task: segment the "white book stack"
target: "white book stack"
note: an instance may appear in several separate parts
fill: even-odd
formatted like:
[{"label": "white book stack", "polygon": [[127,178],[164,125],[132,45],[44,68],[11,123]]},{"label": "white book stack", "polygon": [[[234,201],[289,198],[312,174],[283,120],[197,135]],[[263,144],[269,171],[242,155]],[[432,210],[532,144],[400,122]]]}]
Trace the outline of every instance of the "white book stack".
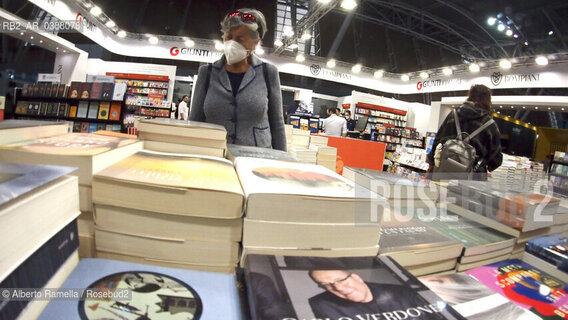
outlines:
[{"label": "white book stack", "polygon": [[543,167],[541,163],[534,162],[525,157],[514,156],[505,154],[503,156],[503,161],[502,165],[491,173],[490,181],[504,188],[524,192],[534,191],[534,187],[538,182],[540,180],[544,178]]},{"label": "white book stack", "polygon": [[333,171],[336,171],[337,148],[333,147],[323,146],[317,146],[316,145],[315,150],[317,150],[317,161],[316,163],[325,167]]},{"label": "white book stack", "polygon": [[327,146],[328,144],[328,139],[327,137],[314,135],[315,136],[311,136],[310,143],[310,147],[321,146]]},{"label": "white book stack", "polygon": [[285,133],[287,144],[287,150],[289,150],[292,146],[292,134],[293,126],[288,124],[285,124]]},{"label": "white book stack", "polygon": [[301,162],[315,164],[317,163],[317,151],[316,149],[306,148],[292,147],[288,150],[290,154],[295,157]]},{"label": "white book stack", "polygon": [[308,148],[310,143],[310,131],[293,128],[292,130],[291,147],[304,148]]}]

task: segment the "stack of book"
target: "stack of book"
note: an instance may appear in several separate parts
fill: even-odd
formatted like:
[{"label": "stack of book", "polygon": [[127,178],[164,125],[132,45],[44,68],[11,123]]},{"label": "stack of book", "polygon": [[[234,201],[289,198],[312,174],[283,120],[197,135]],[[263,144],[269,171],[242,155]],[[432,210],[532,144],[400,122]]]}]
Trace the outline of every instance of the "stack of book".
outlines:
[{"label": "stack of book", "polygon": [[142,119],[136,124],[139,138],[144,141],[144,148],[147,150],[183,154],[192,154],[219,157],[225,157],[227,147],[226,140],[227,132],[223,126],[201,122],[189,121],[166,118],[158,118],[154,119]]},{"label": "stack of book", "polygon": [[324,147],[328,145],[328,137],[317,135],[312,135],[310,138],[310,147],[320,147],[320,146]]},{"label": "stack of book", "polygon": [[457,271],[462,271],[483,265],[507,259],[513,250],[516,242],[516,238],[512,236],[498,231],[449,211],[443,213],[440,209],[437,209],[434,219],[425,220],[425,223],[431,227],[462,243],[464,248],[458,259]]},{"label": "stack of book", "polygon": [[317,151],[316,149],[306,148],[295,147],[291,147],[288,152],[293,156],[296,158],[301,162],[307,163],[316,164],[317,160]]},{"label": "stack of book", "polygon": [[[337,148],[333,147],[323,146],[311,146],[311,148],[315,148],[317,151],[317,164],[325,167],[333,171],[337,171],[336,170]],[[312,140],[315,136],[312,136]]]},{"label": "stack of book", "polygon": [[503,164],[491,173],[489,181],[495,184],[502,186],[503,188],[515,190],[521,192],[527,192],[534,191],[534,187],[538,181],[544,179],[544,168],[542,163],[531,161],[527,158],[518,156],[503,154]]},{"label": "stack of book", "polygon": [[250,253],[325,256],[354,256],[375,255],[378,250],[380,223],[385,202],[383,197],[372,194],[365,188],[358,188],[350,181],[322,166],[265,159],[236,158],[235,166],[246,196],[246,209],[243,234],[243,259]]},{"label": "stack of book", "polygon": [[533,193],[522,193],[498,188],[490,182],[462,181],[448,186],[448,196],[455,199],[455,204],[448,203],[447,207],[450,211],[507,234],[516,237],[516,244],[511,254],[515,258],[524,256],[524,245],[532,237],[553,233],[565,229],[568,225],[554,225],[554,217],[559,210],[560,200],[549,196]]},{"label": "stack of book", "polygon": [[232,163],[225,159],[213,157],[164,153],[149,151],[141,151],[97,173],[93,179],[93,200],[95,207],[95,234],[97,257],[160,265],[175,266],[183,268],[233,273],[239,258],[239,242],[241,242],[244,195]]},{"label": "stack of book", "polygon": [[292,133],[291,138],[289,143],[288,141],[289,147],[303,148],[305,149],[309,147],[310,143],[310,132],[311,131],[294,128],[292,128]]},{"label": "stack of book", "polygon": [[298,162],[298,159],[290,154],[290,153],[279,150],[266,148],[229,144],[227,147],[227,159],[234,162],[237,157],[242,157],[259,158],[281,160],[285,161]]},{"label": "stack of book", "polygon": [[70,167],[0,163],[0,224],[1,228],[0,239],[3,248],[0,253],[0,288],[4,288],[0,308],[0,319],[35,319],[48,302],[39,299],[31,301],[19,299],[17,292],[6,288],[22,289],[27,288],[58,288],[65,278],[77,264],[79,260],[77,251],[78,243],[76,219],[79,213],[78,178],[67,175],[76,169]]},{"label": "stack of book", "polygon": [[439,189],[437,185],[431,182],[416,182],[399,176],[395,174],[376,170],[350,167],[344,167],[342,175],[356,184],[368,189],[386,198],[390,206],[397,210],[412,207],[434,207],[438,198]]},{"label": "stack of book", "polygon": [[61,319],[226,319],[243,320],[249,318],[242,314],[236,282],[234,275],[169,268],[102,259],[83,259],[63,284],[59,292],[79,295],[68,299],[55,299],[50,302],[38,319],[44,320]]},{"label": "stack of book", "polygon": [[389,256],[395,260],[415,276],[445,272],[452,270],[456,267],[457,259],[461,255],[463,246],[462,243],[427,224],[419,220],[417,210],[408,210],[402,214],[384,214],[381,226],[381,235],[379,243],[379,256]]},{"label": "stack of book", "polygon": [[562,234],[553,234],[534,238],[528,241],[526,245],[526,251],[523,260],[532,265],[560,279],[564,282],[568,282],[568,238]]},{"label": "stack of book", "polygon": [[0,122],[0,145],[5,145],[21,141],[60,135],[68,133],[70,124],[69,122],[40,121],[30,120],[5,120]]},{"label": "stack of book", "polygon": [[423,284],[389,257],[364,257],[330,258],[302,257],[263,255],[252,255],[246,260],[244,274],[252,320],[297,319],[331,319],[335,320],[376,319],[457,319],[465,319],[450,306],[446,304]]},{"label": "stack of book", "polygon": [[79,219],[80,257],[92,257],[94,253],[94,240],[91,195],[92,191],[91,184],[93,174],[120,160],[125,158],[142,149],[142,143],[135,139],[103,134],[70,133],[51,137],[28,140],[0,146],[0,161],[18,163],[39,164],[62,165],[76,167],[76,171],[72,174],[78,176],[79,182],[79,194],[80,208],[83,213]]}]

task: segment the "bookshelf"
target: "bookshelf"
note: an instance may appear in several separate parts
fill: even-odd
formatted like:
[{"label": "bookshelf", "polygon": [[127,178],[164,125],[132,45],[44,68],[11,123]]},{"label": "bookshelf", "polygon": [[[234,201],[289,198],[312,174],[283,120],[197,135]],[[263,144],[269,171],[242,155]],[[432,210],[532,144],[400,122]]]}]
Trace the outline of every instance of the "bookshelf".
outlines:
[{"label": "bookshelf", "polygon": [[169,78],[166,76],[107,72],[107,75],[115,76],[115,84],[124,84],[127,86],[125,95],[126,117],[130,119],[135,116],[142,116],[160,118],[169,118],[171,114],[171,103],[167,100],[169,85]]},{"label": "bookshelf", "polygon": [[124,108],[123,97],[117,92],[117,100],[113,100],[115,91],[114,83],[102,83],[72,82],[70,87],[63,84],[40,83],[32,84],[25,84],[23,89],[18,95],[14,113],[18,119],[36,119],[69,121],[73,122],[73,132],[91,132],[102,130],[124,132],[123,121]]},{"label": "bookshelf", "polygon": [[549,181],[552,186],[555,193],[565,196],[568,196],[568,155],[564,152],[555,151],[551,167],[549,173]]}]

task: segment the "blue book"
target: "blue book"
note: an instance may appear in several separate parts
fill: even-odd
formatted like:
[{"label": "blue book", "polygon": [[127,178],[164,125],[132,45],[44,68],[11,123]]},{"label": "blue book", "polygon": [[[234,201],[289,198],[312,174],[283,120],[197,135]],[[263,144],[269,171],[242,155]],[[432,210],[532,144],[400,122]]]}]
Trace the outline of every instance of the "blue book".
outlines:
[{"label": "blue book", "polygon": [[223,319],[239,320],[243,319],[234,275],[159,267],[102,259],[83,259],[64,283],[62,288],[97,288],[102,291],[119,292],[130,291],[131,297],[125,300],[84,299],[52,300],[39,318],[47,320],[58,319],[184,319],[214,320]]},{"label": "blue book", "polygon": [[564,272],[568,273],[568,238],[561,234],[552,234],[534,238],[528,241],[525,250],[535,256],[555,266]]}]

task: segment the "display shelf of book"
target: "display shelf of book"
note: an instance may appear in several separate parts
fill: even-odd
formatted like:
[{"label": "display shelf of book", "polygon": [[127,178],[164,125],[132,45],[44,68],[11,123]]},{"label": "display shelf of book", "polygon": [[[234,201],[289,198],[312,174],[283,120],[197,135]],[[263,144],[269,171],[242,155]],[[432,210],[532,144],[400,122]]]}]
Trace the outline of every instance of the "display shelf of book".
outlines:
[{"label": "display shelf of book", "polygon": [[[115,88],[113,83],[90,83],[72,82],[70,87],[63,84],[49,84],[45,83],[31,84],[26,84],[23,89],[17,96],[17,101],[14,115],[20,119],[38,119],[70,121],[74,123],[73,132],[91,132],[99,130],[118,131],[123,132],[122,120],[124,105],[121,96],[119,101],[113,101]],[[57,92],[53,97],[51,93],[47,95],[47,92]],[[51,86],[51,90],[46,88]]]},{"label": "display shelf of book", "polygon": [[171,103],[167,101],[167,97],[169,86],[169,78],[166,76],[162,76],[138,74],[110,73],[107,72],[107,75],[115,76],[115,83],[125,84],[127,87],[125,95],[126,117],[130,119],[136,116],[146,116],[160,118],[169,118],[171,115]]},{"label": "display shelf of book", "polygon": [[553,188],[555,193],[565,196],[568,196],[568,155],[564,152],[555,151],[553,159],[549,173],[549,181]]}]

